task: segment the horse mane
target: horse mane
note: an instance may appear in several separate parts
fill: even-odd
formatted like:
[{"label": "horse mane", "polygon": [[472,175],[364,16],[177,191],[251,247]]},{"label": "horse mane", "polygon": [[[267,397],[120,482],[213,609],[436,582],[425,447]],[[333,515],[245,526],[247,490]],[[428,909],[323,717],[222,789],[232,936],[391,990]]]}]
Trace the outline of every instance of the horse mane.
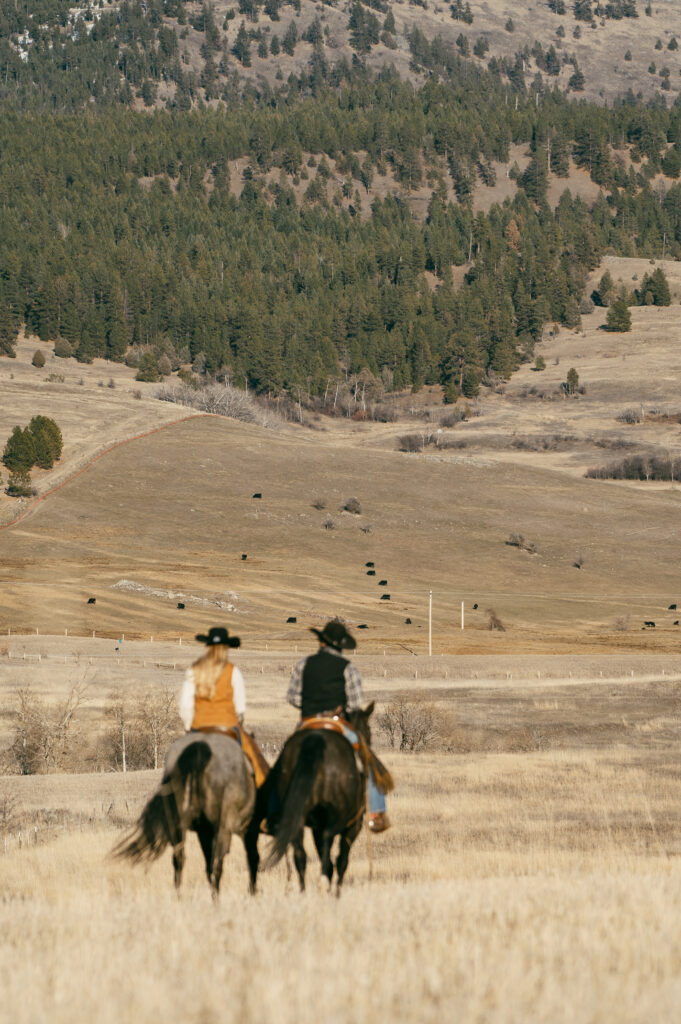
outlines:
[{"label": "horse mane", "polygon": [[215,693],[217,681],[229,662],[229,648],[223,644],[216,644],[209,647],[206,651],[192,666],[196,695],[203,699],[212,699]]}]

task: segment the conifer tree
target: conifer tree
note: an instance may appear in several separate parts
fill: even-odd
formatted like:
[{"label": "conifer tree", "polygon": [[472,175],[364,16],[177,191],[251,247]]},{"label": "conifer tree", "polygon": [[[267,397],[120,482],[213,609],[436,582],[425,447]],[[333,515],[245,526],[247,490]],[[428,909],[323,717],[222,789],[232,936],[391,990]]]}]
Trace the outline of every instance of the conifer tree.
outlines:
[{"label": "conifer tree", "polygon": [[23,429],[17,425],[13,430],[4,447],[2,461],[11,472],[29,472],[35,463],[35,447],[33,437],[29,428]]},{"label": "conifer tree", "polygon": [[627,332],[631,330],[631,315],[625,301],[617,298],[608,311],[607,318],[607,330],[613,332]]}]

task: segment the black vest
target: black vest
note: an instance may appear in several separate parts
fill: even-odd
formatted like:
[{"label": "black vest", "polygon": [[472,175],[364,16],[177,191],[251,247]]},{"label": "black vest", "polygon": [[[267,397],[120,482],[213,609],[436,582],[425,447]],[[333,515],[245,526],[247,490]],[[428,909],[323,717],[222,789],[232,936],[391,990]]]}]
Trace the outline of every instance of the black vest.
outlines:
[{"label": "black vest", "polygon": [[340,656],[323,651],[308,657],[302,674],[302,700],[301,713],[303,718],[312,717],[322,712],[334,710],[341,705],[344,709],[346,702],[344,671],[349,662]]}]

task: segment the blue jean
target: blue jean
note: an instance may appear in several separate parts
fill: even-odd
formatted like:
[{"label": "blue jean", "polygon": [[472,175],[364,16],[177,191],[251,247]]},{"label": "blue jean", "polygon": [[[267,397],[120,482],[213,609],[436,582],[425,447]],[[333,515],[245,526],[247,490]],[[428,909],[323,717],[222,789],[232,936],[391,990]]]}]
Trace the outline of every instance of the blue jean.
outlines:
[{"label": "blue jean", "polygon": [[[369,811],[371,814],[385,812],[386,808],[386,800],[385,795],[379,791],[374,780],[373,773],[369,769],[368,778],[368,793]],[[345,737],[354,747],[358,742],[358,736],[354,731],[343,725],[343,733]]]}]

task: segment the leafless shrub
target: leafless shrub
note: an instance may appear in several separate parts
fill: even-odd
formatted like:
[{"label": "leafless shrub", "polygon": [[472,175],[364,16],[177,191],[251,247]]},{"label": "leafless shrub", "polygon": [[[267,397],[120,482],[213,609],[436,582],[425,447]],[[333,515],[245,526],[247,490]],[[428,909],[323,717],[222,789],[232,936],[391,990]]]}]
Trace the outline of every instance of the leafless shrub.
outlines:
[{"label": "leafless shrub", "polygon": [[623,411],[616,417],[617,421],[629,424],[637,424],[642,422],[643,416],[640,408],[630,408]]},{"label": "leafless shrub", "polygon": [[0,781],[0,836],[9,834],[16,831],[20,825],[20,808],[13,783],[7,780]]},{"label": "leafless shrub", "polygon": [[398,448],[400,451],[413,453],[422,451],[424,446],[422,435],[416,434],[407,434],[399,437],[398,440]]},{"label": "leafless shrub", "polygon": [[597,438],[587,437],[584,439],[598,448],[612,450],[632,448],[636,447],[636,442],[626,440],[622,438]]},{"label": "leafless shrub", "polygon": [[252,396],[247,392],[228,384],[210,384],[205,387],[197,389],[182,383],[182,384],[163,384],[155,394],[161,400],[175,403],[197,409],[203,412],[230,417],[244,422],[257,423],[264,427],[273,428],[278,422],[278,418],[268,410],[261,408]]},{"label": "leafless shrub", "polygon": [[526,551],[532,554],[536,554],[538,550],[536,543],[532,541],[527,540],[523,534],[519,533],[511,533],[507,541],[505,542],[507,546],[513,546]]},{"label": "leafless shrub", "polygon": [[376,404],[369,407],[367,411],[370,419],[376,422],[381,422],[386,423],[395,422],[398,418],[398,414],[397,409],[393,406],[389,406],[382,404]]},{"label": "leafless shrub", "polygon": [[487,614],[489,618],[488,625],[488,629],[492,631],[499,631],[504,632],[506,631],[504,626],[494,609],[487,609]]},{"label": "leafless shrub", "polygon": [[73,686],[66,697],[54,704],[49,704],[41,698],[28,686],[18,689],[12,715],[13,719],[12,739],[8,752],[8,767],[16,773],[25,775],[50,772],[64,768],[78,745],[78,724],[76,720],[77,712],[87,699],[87,687],[83,682]]},{"label": "leafless shrub", "polygon": [[618,462],[611,463],[606,466],[590,468],[584,475],[588,478],[599,479],[669,481],[681,479],[681,458],[677,458],[639,454],[629,456]]},{"label": "leafless shrub", "polygon": [[372,532],[372,528],[371,524],[363,524],[360,528],[362,532],[366,534],[370,534]]},{"label": "leafless shrub", "polygon": [[342,506],[342,510],[352,514],[358,515],[362,515],[362,506],[360,501],[355,497],[351,497],[346,500]]},{"label": "leafless shrub", "polygon": [[109,380],[107,386],[110,389],[115,389],[116,386],[115,381],[113,378],[109,378]]},{"label": "leafless shrub", "polygon": [[325,509],[327,505],[326,499],[320,496],[315,496],[312,501],[312,507],[320,511]]},{"label": "leafless shrub", "polygon": [[614,631],[621,632],[625,632],[629,630],[630,626],[630,617],[627,615],[616,617],[613,623],[613,627]]},{"label": "leafless shrub", "polygon": [[580,569],[582,568],[585,562],[584,556],[580,553],[573,563],[573,567]]},{"label": "leafless shrub", "polygon": [[443,428],[451,428],[463,421],[467,418],[463,410],[456,406],[445,414],[440,421],[440,426]]},{"label": "leafless shrub", "polygon": [[135,389],[131,391],[132,397],[137,400],[141,400],[142,396],[142,393],[140,389]]},{"label": "leafless shrub", "polygon": [[377,716],[377,725],[385,735],[390,746],[403,751],[427,750],[437,738],[439,734],[437,709],[431,704],[422,700],[411,700],[401,696],[393,699],[383,712]]},{"label": "leafless shrub", "polygon": [[324,519],[323,524],[324,529],[329,530],[333,530],[337,528],[337,524],[335,520],[332,516],[328,516]]},{"label": "leafless shrub", "polygon": [[445,439],[438,442],[438,447],[445,450],[448,449],[466,449],[469,445],[469,441],[465,439]]}]

